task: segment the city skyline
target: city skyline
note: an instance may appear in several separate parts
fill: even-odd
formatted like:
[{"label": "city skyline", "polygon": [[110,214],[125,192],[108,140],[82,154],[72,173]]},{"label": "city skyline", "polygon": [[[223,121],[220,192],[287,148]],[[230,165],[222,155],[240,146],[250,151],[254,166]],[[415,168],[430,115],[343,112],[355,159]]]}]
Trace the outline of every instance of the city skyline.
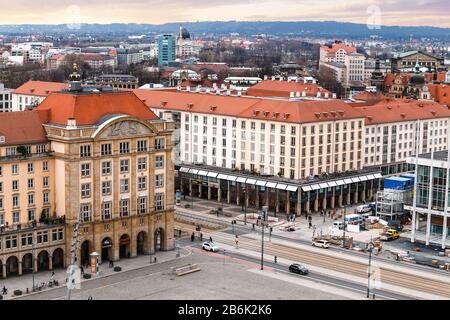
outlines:
[{"label": "city skyline", "polygon": [[232,0],[219,5],[202,0],[172,0],[168,2],[159,0],[134,0],[125,4],[115,0],[79,1],[75,4],[70,1],[46,0],[38,3],[28,0],[22,0],[8,4],[3,10],[2,24],[53,24],[76,23],[137,23],[160,24],[171,22],[220,21],[234,20],[251,21],[331,21],[374,24],[388,26],[396,25],[401,26],[421,26],[450,27],[450,23],[446,17],[449,6],[448,2],[443,0],[423,0],[412,4],[404,0],[377,0],[367,1],[363,4],[354,0],[343,3],[325,0],[319,2],[284,0],[280,1],[268,0],[258,1],[257,7],[254,0],[246,1],[238,1]]}]

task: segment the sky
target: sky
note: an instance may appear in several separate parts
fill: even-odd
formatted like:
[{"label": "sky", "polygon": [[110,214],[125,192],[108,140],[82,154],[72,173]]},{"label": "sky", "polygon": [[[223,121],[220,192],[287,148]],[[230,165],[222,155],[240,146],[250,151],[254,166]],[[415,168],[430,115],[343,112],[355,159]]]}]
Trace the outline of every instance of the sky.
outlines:
[{"label": "sky", "polygon": [[139,23],[160,24],[170,22],[223,21],[231,20],[254,21],[336,21],[383,25],[420,26],[450,27],[450,20],[448,16],[450,9],[450,0],[223,0],[219,1],[207,0],[57,0],[0,0],[0,24],[58,24],[81,23]]}]

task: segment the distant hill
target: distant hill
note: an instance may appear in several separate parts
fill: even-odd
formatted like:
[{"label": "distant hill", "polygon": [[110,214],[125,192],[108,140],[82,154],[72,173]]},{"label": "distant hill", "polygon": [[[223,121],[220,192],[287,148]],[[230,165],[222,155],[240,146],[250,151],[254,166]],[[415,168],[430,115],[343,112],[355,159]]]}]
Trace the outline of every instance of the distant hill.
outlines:
[{"label": "distant hill", "polygon": [[305,36],[318,37],[361,38],[366,38],[373,35],[381,36],[385,39],[406,39],[412,36],[416,38],[421,37],[436,38],[444,40],[450,40],[450,28],[383,26],[379,29],[370,29],[364,24],[348,23],[329,21],[312,21],[286,22],[276,21],[272,22],[264,21],[253,22],[245,21],[207,21],[203,22],[184,22],[170,23],[158,25],[150,24],[82,24],[79,30],[70,29],[65,25],[0,25],[0,34],[21,34],[40,33],[56,35],[61,34],[73,34],[84,35],[88,34],[121,35],[159,33],[169,32],[176,33],[181,23],[192,33],[197,35],[208,34],[224,35],[237,32],[241,35],[254,35],[259,34]]}]

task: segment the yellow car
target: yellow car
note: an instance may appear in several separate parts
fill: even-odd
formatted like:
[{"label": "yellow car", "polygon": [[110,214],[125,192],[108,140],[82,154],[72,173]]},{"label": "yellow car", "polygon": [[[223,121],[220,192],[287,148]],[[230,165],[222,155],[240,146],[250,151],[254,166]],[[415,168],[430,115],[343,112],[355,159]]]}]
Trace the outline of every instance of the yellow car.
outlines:
[{"label": "yellow car", "polygon": [[397,230],[393,229],[390,229],[385,232],[388,233],[392,236],[393,239],[398,239],[399,237],[399,232]]}]

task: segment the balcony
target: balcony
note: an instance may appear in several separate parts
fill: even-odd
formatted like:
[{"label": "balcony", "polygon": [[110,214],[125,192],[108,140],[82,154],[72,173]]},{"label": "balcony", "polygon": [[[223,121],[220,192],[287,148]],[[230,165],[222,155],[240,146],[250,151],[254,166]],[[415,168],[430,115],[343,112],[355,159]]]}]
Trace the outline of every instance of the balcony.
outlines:
[{"label": "balcony", "polygon": [[45,229],[57,226],[65,226],[65,217],[56,217],[54,218],[42,219],[38,222],[34,220],[26,223],[15,223],[11,225],[7,223],[0,226],[0,234],[6,234],[13,233],[30,231],[32,230]]}]

